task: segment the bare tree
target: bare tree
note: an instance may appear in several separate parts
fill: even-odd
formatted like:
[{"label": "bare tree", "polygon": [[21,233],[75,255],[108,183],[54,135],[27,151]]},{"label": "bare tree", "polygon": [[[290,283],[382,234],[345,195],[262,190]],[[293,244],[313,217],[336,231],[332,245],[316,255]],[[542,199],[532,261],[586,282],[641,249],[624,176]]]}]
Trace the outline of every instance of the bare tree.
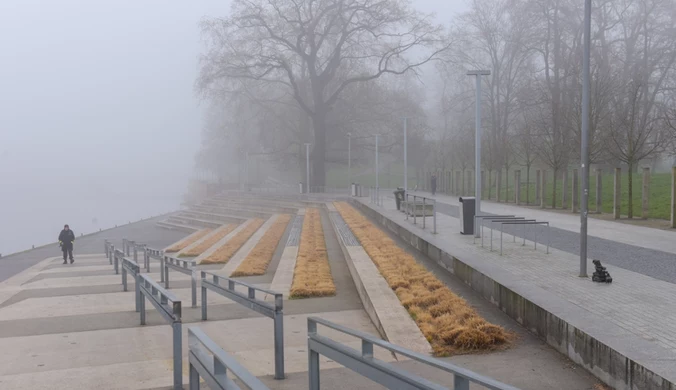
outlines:
[{"label": "bare tree", "polygon": [[[411,8],[406,0],[377,1],[365,0],[329,0],[302,2],[291,0],[234,0],[230,17],[206,19],[202,24],[204,36],[208,38],[207,51],[203,56],[197,88],[203,95],[223,87],[223,82],[235,79],[251,79],[285,87],[312,120],[314,137],[312,157],[314,185],[324,185],[327,129],[327,117],[341,95],[351,84],[367,82],[388,74],[401,75],[416,71],[420,66],[434,59],[450,45],[442,36],[443,28],[431,24],[431,16],[423,15]],[[425,54],[416,58],[415,53],[420,53],[423,49],[428,49]],[[304,91],[303,82],[307,83]]]}]

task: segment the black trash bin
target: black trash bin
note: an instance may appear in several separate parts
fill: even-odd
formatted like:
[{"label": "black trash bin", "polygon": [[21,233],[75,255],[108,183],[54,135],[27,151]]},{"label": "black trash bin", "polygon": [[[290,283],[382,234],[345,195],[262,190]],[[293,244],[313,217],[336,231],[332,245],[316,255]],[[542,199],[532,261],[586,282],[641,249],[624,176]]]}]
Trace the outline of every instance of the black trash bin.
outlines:
[{"label": "black trash bin", "polygon": [[474,234],[475,203],[476,199],[475,197],[460,197],[459,218],[461,226],[461,234],[467,235]]},{"label": "black trash bin", "polygon": [[403,187],[398,187],[394,192],[397,210],[401,210],[401,204],[404,200],[405,191]]}]

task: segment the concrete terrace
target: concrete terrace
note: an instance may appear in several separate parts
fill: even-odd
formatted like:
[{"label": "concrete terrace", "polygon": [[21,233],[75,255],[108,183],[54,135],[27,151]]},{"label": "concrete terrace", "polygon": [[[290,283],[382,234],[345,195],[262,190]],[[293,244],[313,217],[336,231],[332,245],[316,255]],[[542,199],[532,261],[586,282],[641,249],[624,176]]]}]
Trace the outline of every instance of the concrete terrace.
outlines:
[{"label": "concrete terrace", "polygon": [[[119,249],[123,237],[145,243],[154,248],[164,248],[202,227],[203,215],[191,219],[188,211],[176,213],[181,219],[149,220],[78,239],[76,243],[76,264],[62,265],[55,245],[0,259],[0,271],[5,276],[0,285],[0,348],[7,352],[0,359],[0,388],[33,389],[63,388],[78,389],[168,389],[172,383],[172,358],[171,329],[151,305],[146,304],[147,325],[139,326],[139,314],[134,311],[134,285],[131,277],[128,293],[122,291],[121,280],[103,254],[104,239],[109,239]],[[330,206],[325,206],[326,198],[318,197],[307,202],[293,198],[249,197],[234,192],[211,205],[221,214],[248,209],[255,216],[264,213],[273,218],[279,212],[297,211],[281,240],[265,275],[239,278],[245,282],[284,293],[284,321],[286,380],[274,380],[272,321],[211,291],[208,295],[209,321],[201,321],[200,307],[190,308],[190,276],[171,271],[170,291],[182,300],[184,382],[187,389],[187,328],[196,325],[272,389],[307,389],[307,316],[316,316],[380,337],[360,298],[329,215]],[[454,291],[461,295],[491,322],[507,327],[518,335],[518,342],[506,350],[480,355],[453,356],[445,360],[523,389],[592,389],[595,379],[541,341],[431,260],[412,250],[417,257]],[[328,258],[337,293],[334,297],[286,300],[298,250],[299,228],[305,206],[320,206]],[[381,387],[328,359],[321,357],[322,389],[373,389]],[[376,348],[376,357],[451,388],[454,376],[408,360],[396,360],[391,354]],[[271,224],[266,222],[230,260],[240,262]],[[361,346],[359,340],[327,330],[321,331],[329,337],[357,349]],[[217,264],[204,267],[217,274],[228,275],[234,264]],[[160,281],[158,262],[153,260],[149,278]],[[227,217],[221,223],[234,221]]]},{"label": "concrete terrace", "polygon": [[[489,249],[489,235],[485,236],[483,249],[478,239],[475,244],[473,237],[459,234],[460,223],[458,219],[442,213],[437,215],[437,234],[432,234],[431,218],[427,218],[427,229],[422,230],[422,217],[416,225],[397,210],[393,199],[387,199],[381,207],[370,203],[368,198],[358,198],[353,203],[363,211],[420,251],[430,256],[516,320],[548,341],[548,343],[616,388],[672,389],[676,380],[676,316],[671,308],[676,300],[676,285],[635,272],[615,267],[609,269],[613,277],[613,284],[599,284],[577,277],[579,258],[575,255],[553,248],[547,255],[543,244],[535,251],[531,241],[524,247],[521,240],[514,242],[509,234],[504,237],[504,255],[499,255],[499,234],[494,234],[493,251]],[[511,207],[499,207],[485,202],[484,210],[491,213],[504,213],[541,218],[543,212]],[[627,232],[636,227],[614,224],[617,230]],[[635,238],[631,239],[618,233],[618,239],[634,242]],[[595,221],[604,226],[613,222]],[[594,271],[590,260],[588,274]]]}]

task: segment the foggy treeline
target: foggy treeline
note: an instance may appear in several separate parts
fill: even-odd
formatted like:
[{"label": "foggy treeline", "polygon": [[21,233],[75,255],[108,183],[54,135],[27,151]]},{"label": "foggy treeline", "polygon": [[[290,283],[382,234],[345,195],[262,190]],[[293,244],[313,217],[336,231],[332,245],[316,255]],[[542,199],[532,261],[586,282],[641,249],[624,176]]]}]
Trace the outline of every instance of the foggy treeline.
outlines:
[{"label": "foggy treeline", "polygon": [[[206,122],[198,165],[217,172],[225,172],[234,155],[242,159],[246,152],[264,154],[281,170],[303,171],[305,142],[311,143],[312,186],[326,185],[326,164],[346,164],[347,134],[365,141],[357,144],[368,150],[372,134],[383,134],[382,150],[401,156],[403,117],[408,117],[409,164],[419,170],[473,169],[474,161],[474,78],[466,75],[468,69],[489,69],[492,75],[483,77],[482,101],[483,113],[482,167],[488,180],[518,165],[525,167],[527,177],[533,164],[546,167],[558,177],[564,169],[580,161],[583,1],[561,0],[474,0],[469,5],[469,10],[443,25],[436,25],[433,17],[416,11],[413,3],[402,0],[236,0],[228,17],[204,19],[201,25],[205,43],[197,86],[198,93],[210,103],[210,117]],[[676,128],[676,0],[623,0],[592,2],[590,163],[626,164],[631,175],[641,161],[673,154]]]}]

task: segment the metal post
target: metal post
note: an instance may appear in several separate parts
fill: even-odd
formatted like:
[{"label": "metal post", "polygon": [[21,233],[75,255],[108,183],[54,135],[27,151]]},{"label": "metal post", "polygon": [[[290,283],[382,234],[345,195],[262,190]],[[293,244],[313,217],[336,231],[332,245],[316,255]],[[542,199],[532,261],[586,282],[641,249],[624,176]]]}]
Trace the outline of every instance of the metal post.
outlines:
[{"label": "metal post", "polygon": [[[201,308],[202,320],[205,321],[207,320],[207,289],[202,283],[201,288]],[[203,270],[201,272],[201,278],[203,281],[206,277],[206,275]]]},{"label": "metal post", "polygon": [[189,390],[200,390],[200,379],[199,374],[195,367],[191,364],[190,366],[189,375]]},{"label": "metal post", "polygon": [[417,222],[417,198],[414,194],[413,196],[413,209],[412,207],[413,213],[413,219],[415,225]]},{"label": "metal post", "polygon": [[165,259],[164,269],[162,270],[164,273],[164,281],[165,289],[169,289],[169,267],[167,264],[166,260]]},{"label": "metal post", "polygon": [[[481,215],[481,189],[480,185],[481,181],[481,141],[482,137],[481,116],[481,75],[490,75],[490,70],[477,70],[475,71],[470,71],[466,74],[475,76],[476,82],[476,111],[475,124],[476,128],[475,133],[475,209],[475,215],[477,216]],[[479,233],[478,229],[474,229],[475,237],[479,237]]]},{"label": "metal post", "polygon": [[196,289],[196,283],[195,272],[193,269],[191,276],[191,305],[194,309],[197,305],[197,299],[196,294],[197,296]]},{"label": "metal post", "polygon": [[160,282],[164,282],[164,262],[165,262],[163,253],[161,253],[160,260]]},{"label": "metal post", "polygon": [[375,164],[376,190],[376,194],[378,194],[379,186],[379,181],[378,160],[378,142],[379,134],[375,134]]},{"label": "metal post", "polygon": [[183,390],[182,370],[183,372],[182,363],[182,326],[180,322],[172,322],[173,340],[173,354],[174,386],[174,390]]},{"label": "metal post", "polygon": [[138,275],[135,275],[135,295],[136,299],[135,306],[137,312],[139,312],[141,307],[141,298],[142,300],[140,289],[140,274],[136,274]]},{"label": "metal post", "polygon": [[588,228],[587,224],[588,208],[589,184],[589,155],[588,150],[590,103],[590,54],[591,32],[591,0],[585,0],[584,39],[582,78],[583,87],[582,100],[582,127],[581,131],[582,135],[581,148],[582,189],[581,210],[580,217],[581,221],[580,238],[580,277],[587,277],[587,232]]},{"label": "metal post", "polygon": [[421,228],[425,229],[426,223],[426,212],[425,208],[426,204],[426,199],[427,198],[423,197],[422,209],[423,213],[423,227]]},{"label": "metal post", "polygon": [[141,292],[140,301],[140,325],[144,325],[146,324],[146,320],[145,301],[145,294],[142,294]]},{"label": "metal post", "polygon": [[275,379],[285,379],[284,366],[284,346],[283,323],[283,296],[276,296],[275,301],[276,311],[275,309],[274,324],[274,339],[275,361]]},{"label": "metal post", "polygon": [[309,157],[309,149],[310,143],[305,143],[306,149],[306,193],[308,193],[309,195],[310,189],[310,176]]},{"label": "metal post", "polygon": [[123,290],[124,292],[128,291],[127,286],[127,272],[125,267],[123,265],[122,270],[121,278],[122,280]]},{"label": "metal post", "polygon": [[407,165],[407,119],[409,118],[404,118],[404,190],[406,194],[408,190],[408,186],[407,182],[408,180]]},{"label": "metal post", "polygon": [[456,390],[468,390],[470,389],[469,384],[469,380],[458,375],[454,375],[454,384],[453,389]]},{"label": "metal post", "polygon": [[351,196],[351,133],[347,133],[348,139],[348,186]]},{"label": "metal post", "polygon": [[[436,228],[437,224],[437,217],[436,219],[437,213],[436,208],[437,202],[436,198],[434,201],[433,208],[433,233],[436,234],[437,232]],[[476,230],[476,227],[475,228]]]}]

